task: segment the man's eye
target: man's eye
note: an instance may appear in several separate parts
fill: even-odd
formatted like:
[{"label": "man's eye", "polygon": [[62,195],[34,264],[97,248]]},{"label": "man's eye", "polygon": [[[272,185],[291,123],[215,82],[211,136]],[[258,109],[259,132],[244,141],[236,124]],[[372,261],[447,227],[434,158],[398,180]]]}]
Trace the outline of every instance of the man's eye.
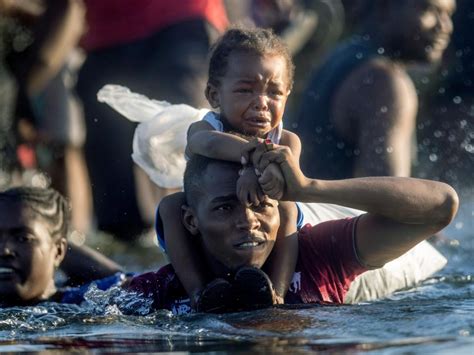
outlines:
[{"label": "man's eye", "polygon": [[273,206],[274,205],[269,202],[261,202],[258,206],[254,206],[254,209],[257,211],[264,211],[273,207]]},{"label": "man's eye", "polygon": [[239,88],[235,90],[237,93],[250,93],[252,90],[248,88]]},{"label": "man's eye", "polygon": [[32,241],[34,239],[33,236],[32,236],[27,233],[21,232],[16,235],[16,239],[20,242],[22,243],[26,243]]},{"label": "man's eye", "polygon": [[230,211],[232,208],[233,207],[229,204],[222,204],[224,205],[220,205],[215,208],[216,211]]}]

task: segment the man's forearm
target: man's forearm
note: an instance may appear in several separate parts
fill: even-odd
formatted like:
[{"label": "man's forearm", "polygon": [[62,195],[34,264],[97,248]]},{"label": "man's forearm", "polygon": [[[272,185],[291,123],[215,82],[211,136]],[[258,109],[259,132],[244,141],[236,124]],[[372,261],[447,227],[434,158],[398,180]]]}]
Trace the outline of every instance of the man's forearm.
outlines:
[{"label": "man's forearm", "polygon": [[456,192],[449,185],[439,182],[410,178],[386,177],[368,177],[343,180],[329,181],[308,179],[306,183],[302,188],[299,195],[301,200],[311,202],[332,203],[362,210],[387,217],[400,222],[413,224],[436,223],[443,223],[453,215],[458,203]]}]

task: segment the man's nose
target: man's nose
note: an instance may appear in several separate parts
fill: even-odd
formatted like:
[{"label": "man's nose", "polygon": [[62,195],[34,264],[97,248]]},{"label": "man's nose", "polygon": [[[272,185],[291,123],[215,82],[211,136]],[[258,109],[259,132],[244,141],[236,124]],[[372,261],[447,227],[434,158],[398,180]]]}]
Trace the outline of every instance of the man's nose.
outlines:
[{"label": "man's nose", "polygon": [[451,16],[447,13],[440,13],[438,16],[437,22],[437,26],[440,28],[441,32],[447,34],[451,34],[453,30],[453,25]]},{"label": "man's nose", "polygon": [[2,237],[0,237],[0,256],[4,257],[8,256],[12,256],[15,255],[15,249],[13,244],[8,237],[4,236]]},{"label": "man's nose", "polygon": [[252,206],[245,207],[243,206],[237,222],[237,226],[239,229],[250,230],[254,230],[259,228],[260,226],[260,222],[255,213],[252,209]]}]

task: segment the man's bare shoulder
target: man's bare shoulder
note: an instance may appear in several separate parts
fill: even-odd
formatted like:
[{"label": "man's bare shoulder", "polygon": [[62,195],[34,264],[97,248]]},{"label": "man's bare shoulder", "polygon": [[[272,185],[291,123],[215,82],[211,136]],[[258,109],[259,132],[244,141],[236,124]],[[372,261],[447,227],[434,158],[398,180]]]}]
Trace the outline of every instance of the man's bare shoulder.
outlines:
[{"label": "man's bare shoulder", "polygon": [[351,73],[343,83],[335,95],[332,105],[334,117],[337,124],[345,122],[349,116],[355,118],[376,112],[386,107],[387,109],[404,107],[409,112],[417,112],[418,100],[416,90],[412,81],[403,67],[392,61],[386,58],[379,57],[369,60]]},{"label": "man's bare shoulder", "polygon": [[355,93],[363,93],[378,92],[382,89],[391,89],[395,90],[400,89],[406,89],[409,87],[414,89],[412,81],[404,68],[395,62],[387,58],[381,57],[377,57],[367,61],[351,73],[343,83],[340,89],[349,88]]}]

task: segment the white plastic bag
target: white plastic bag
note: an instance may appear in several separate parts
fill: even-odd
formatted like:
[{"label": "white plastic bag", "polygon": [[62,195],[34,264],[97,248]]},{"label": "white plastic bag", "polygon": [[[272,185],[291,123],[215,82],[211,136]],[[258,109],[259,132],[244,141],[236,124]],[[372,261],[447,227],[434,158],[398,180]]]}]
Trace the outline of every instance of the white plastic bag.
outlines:
[{"label": "white plastic bag", "polygon": [[201,120],[204,115],[208,113],[209,109],[197,109],[185,104],[173,105],[165,101],[152,100],[143,95],[131,92],[128,88],[116,85],[106,85],[97,94],[99,101],[107,104],[133,122],[140,122],[135,131],[133,142],[132,158],[147,174],[154,183],[163,188],[183,188],[183,175],[186,163],[184,155],[187,140],[186,136],[189,125],[194,122]]}]

